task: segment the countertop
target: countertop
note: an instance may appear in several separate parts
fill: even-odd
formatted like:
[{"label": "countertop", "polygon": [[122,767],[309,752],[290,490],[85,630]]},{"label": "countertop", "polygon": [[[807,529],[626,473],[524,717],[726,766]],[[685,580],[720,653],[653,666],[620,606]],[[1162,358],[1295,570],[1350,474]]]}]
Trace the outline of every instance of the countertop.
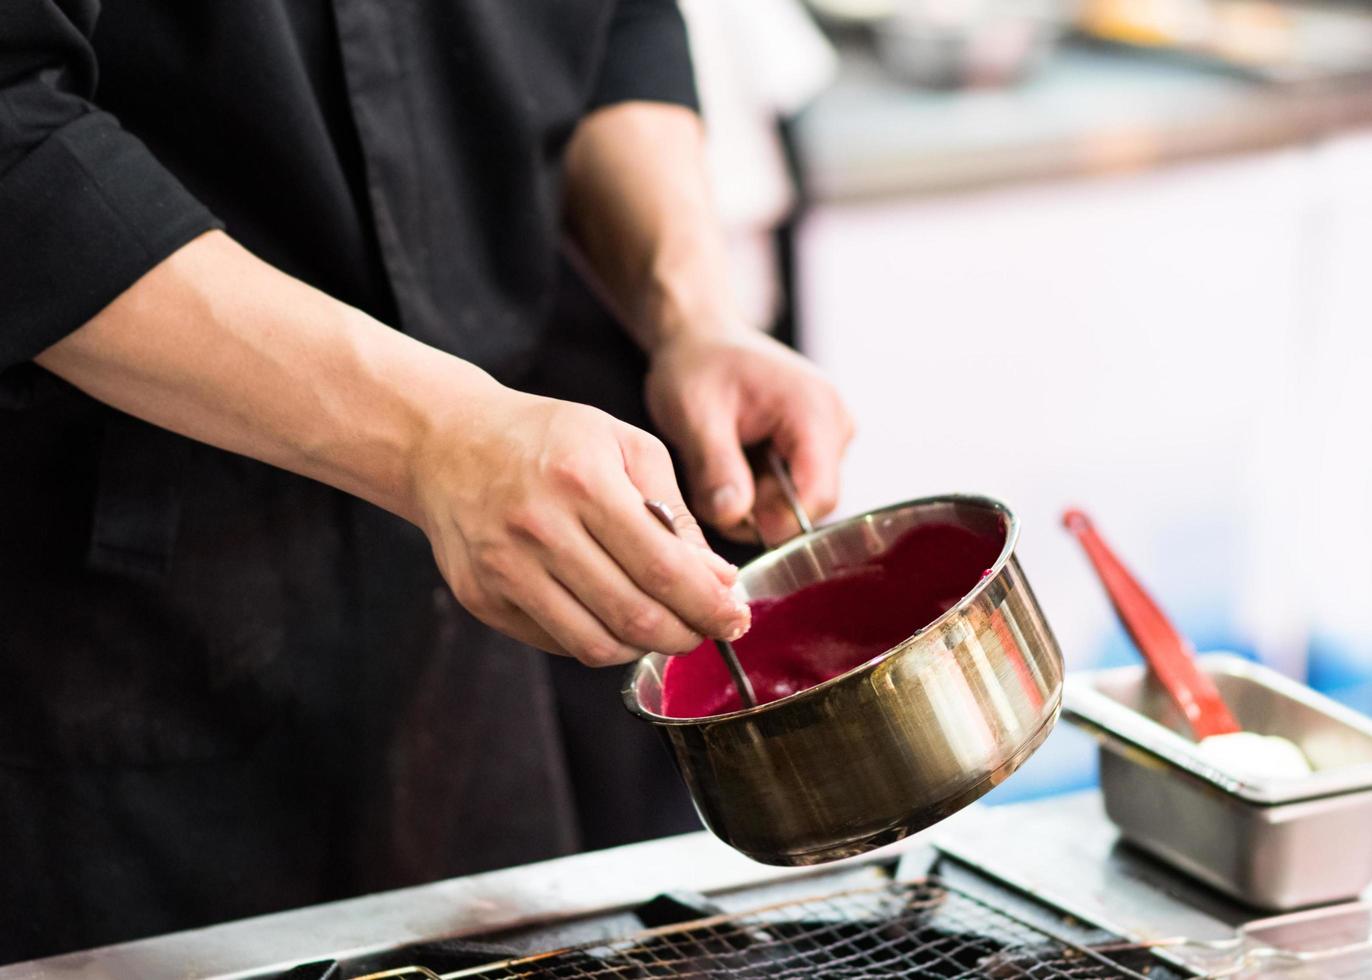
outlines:
[{"label": "countertop", "polygon": [[410,888],[0,968],[0,980],[234,978],[328,957],[347,957],[442,937],[464,937],[626,909],[674,887],[715,894],[736,888],[768,885],[813,874],[832,875],[846,864],[855,876],[876,860],[901,860],[900,877],[920,877],[939,851],[1079,917],[1139,941],[1175,936],[1203,939],[1224,938],[1255,915],[1125,847],[1104,815],[1098,791],[1088,791],[1034,802],[996,807],[974,805],[923,833],[871,855],[813,869],[777,869],[753,863],[702,832]]},{"label": "countertop", "polygon": [[1164,54],[1073,42],[1063,45],[1034,76],[1019,85],[1002,89],[942,92],[921,90],[890,79],[863,48],[844,48],[838,78],[796,121],[795,136],[810,198],[819,203],[946,192],[1009,183],[1137,170],[1171,162],[1246,152],[1316,140],[1341,131],[1372,125],[1372,73],[1313,75],[1299,80],[1267,81]]},{"label": "countertop", "polygon": [[[439,938],[461,938],[631,907],[673,887],[708,893],[831,871],[836,864],[814,869],[785,869],[756,864],[703,831],[258,917],[0,968],[0,980],[177,980],[242,977],[328,957],[344,958]],[[919,835],[886,850],[892,855],[919,842]],[[867,858],[847,862],[861,865]]]}]

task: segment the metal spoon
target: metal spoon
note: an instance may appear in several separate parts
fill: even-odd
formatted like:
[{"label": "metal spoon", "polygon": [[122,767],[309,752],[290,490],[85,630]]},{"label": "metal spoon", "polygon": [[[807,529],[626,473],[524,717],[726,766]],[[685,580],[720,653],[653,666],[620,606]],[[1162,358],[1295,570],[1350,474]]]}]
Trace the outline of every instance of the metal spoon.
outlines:
[{"label": "metal spoon", "polygon": [[[803,534],[811,534],[815,529],[802,504],[786,463],[769,442],[763,451],[767,465],[779,483],[783,496]],[[757,706],[756,695],[732,645],[726,640],[713,639],[717,651],[726,664],[742,703],[747,707]],[[659,500],[645,500],[645,506],[667,529],[676,534],[675,518],[670,506]],[[747,519],[764,550],[768,548],[754,519],[749,515]],[[822,577],[815,556],[807,550],[811,563],[815,565],[817,577]]]},{"label": "metal spoon", "polygon": [[[747,708],[755,707],[758,703],[754,690],[732,646],[728,641],[715,638],[713,642],[718,652],[724,661],[743,704]],[[645,506],[649,512],[673,534],[677,534],[674,514],[667,504],[659,500],[651,499],[645,501]]]},{"label": "metal spoon", "polygon": [[766,451],[766,458],[768,465],[779,484],[785,499],[803,534],[809,534],[814,531],[814,527],[799,499],[798,493],[785,462],[773,447],[769,444]]}]

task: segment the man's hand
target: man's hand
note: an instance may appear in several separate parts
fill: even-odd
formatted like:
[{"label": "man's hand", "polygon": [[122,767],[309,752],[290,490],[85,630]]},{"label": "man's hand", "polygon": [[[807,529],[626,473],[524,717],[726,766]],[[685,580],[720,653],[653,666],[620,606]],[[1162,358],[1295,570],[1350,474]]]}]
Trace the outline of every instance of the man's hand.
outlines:
[{"label": "man's hand", "polygon": [[774,545],[799,530],[772,476],[753,481],[742,448],[770,440],[790,466],[802,501],[813,519],[831,512],[837,495],[839,460],[853,432],[850,418],[832,387],[806,360],[765,335],[735,325],[725,248],[705,174],[703,132],[698,116],[684,108],[654,103],[628,103],[598,109],[579,124],[567,152],[568,227],[579,257],[631,335],[649,355],[648,406],[657,426],[686,459],[696,513],[739,540],[753,540],[752,531],[738,526],[754,509],[763,538]]},{"label": "man's hand", "polygon": [[742,449],[770,440],[789,465],[801,502],[812,519],[819,519],[834,509],[838,493],[840,460],[853,434],[853,422],[834,388],[811,363],[766,335],[750,332],[728,337],[683,334],[653,349],[647,385],[647,405],[656,425],[681,454],[686,464],[695,512],[732,538],[751,541],[752,532],[740,526],[751,511],[766,542],[774,544],[794,535],[799,529],[774,478],[768,475],[756,480]]},{"label": "man's hand", "polygon": [[[411,520],[427,532],[442,570],[460,601],[485,622],[552,652],[568,653],[589,664],[623,663],[650,649],[670,653],[694,648],[702,633],[733,638],[748,624],[748,612],[728,592],[735,570],[709,550],[681,500],[667,452],[657,439],[590,408],[527,395],[508,389],[471,364],[428,347],[273,269],[218,232],[197,239],[154,268],[94,319],[40,356],[39,363],[96,397],[158,425],[329,483]],[[661,499],[678,515],[676,538],[644,508],[644,498]]]},{"label": "man's hand", "polygon": [[[668,451],[658,439],[595,409],[498,388],[487,394],[479,417],[465,412],[460,424],[447,428],[440,422],[422,444],[414,466],[419,513],[445,577],[462,605],[487,624],[548,651],[566,653],[591,666],[626,663],[649,651],[673,653],[694,649],[705,635],[735,639],[748,627],[748,608],[729,592],[736,570],[709,550],[680,497]],[[644,505],[645,499],[662,500],[677,514],[677,537],[661,526]]]}]

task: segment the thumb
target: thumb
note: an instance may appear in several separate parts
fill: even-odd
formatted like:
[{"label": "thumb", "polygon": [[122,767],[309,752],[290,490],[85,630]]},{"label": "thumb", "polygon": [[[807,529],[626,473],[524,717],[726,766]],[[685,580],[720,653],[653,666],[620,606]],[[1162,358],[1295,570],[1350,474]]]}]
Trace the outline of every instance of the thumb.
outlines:
[{"label": "thumb", "polygon": [[713,412],[689,426],[685,436],[687,444],[680,447],[687,469],[688,480],[696,512],[712,524],[723,529],[734,527],[744,521],[752,510],[754,499],[753,476],[733,420],[727,413]]}]

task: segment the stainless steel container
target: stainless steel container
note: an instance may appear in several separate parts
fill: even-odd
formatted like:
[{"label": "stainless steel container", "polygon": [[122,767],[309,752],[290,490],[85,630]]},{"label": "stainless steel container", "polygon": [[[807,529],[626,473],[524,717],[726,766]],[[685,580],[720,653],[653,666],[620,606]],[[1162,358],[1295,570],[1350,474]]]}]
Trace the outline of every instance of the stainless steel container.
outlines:
[{"label": "stainless steel container", "polygon": [[1185,720],[1143,666],[1071,675],[1066,686],[1065,715],[1100,740],[1101,786],[1107,813],[1126,839],[1171,865],[1244,902],[1263,909],[1282,910],[1353,898],[1372,882],[1372,719],[1350,710],[1273,671],[1232,655],[1210,654],[1199,659],[1244,729],[1282,736],[1299,745],[1317,771],[1297,779],[1253,779],[1219,768],[1202,756],[1188,736]]},{"label": "stainless steel container", "polygon": [[1063,667],[1059,650],[1013,553],[1019,522],[1001,503],[978,496],[945,496],[907,502],[830,525],[775,549],[741,569],[739,583],[749,599],[786,595],[886,549],[907,530],[924,523],[945,522],[1004,537],[1003,547],[989,574],[945,614],[873,660],[815,687],[755,708],[702,718],[677,718],[660,715],[665,657],[651,653],[632,668],[623,692],[627,707],[663,731],[704,823],[722,840],[757,861],[778,865],[807,865],[857,854],[904,837],[956,811],[1008,777],[1046,737],[1060,710]]}]

